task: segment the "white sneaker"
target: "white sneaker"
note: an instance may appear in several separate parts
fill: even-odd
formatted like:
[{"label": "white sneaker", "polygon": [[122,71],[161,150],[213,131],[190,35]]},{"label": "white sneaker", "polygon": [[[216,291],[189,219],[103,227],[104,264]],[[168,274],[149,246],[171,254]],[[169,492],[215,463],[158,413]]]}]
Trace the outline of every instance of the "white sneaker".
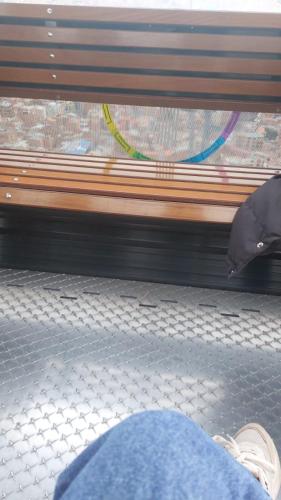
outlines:
[{"label": "white sneaker", "polygon": [[240,429],[233,438],[229,436],[227,440],[221,436],[214,436],[213,440],[227,450],[237,461],[248,469],[257,479],[273,500],[276,500],[281,486],[281,471],[278,453],[274,443],[272,439],[263,427],[255,423],[251,423]]}]

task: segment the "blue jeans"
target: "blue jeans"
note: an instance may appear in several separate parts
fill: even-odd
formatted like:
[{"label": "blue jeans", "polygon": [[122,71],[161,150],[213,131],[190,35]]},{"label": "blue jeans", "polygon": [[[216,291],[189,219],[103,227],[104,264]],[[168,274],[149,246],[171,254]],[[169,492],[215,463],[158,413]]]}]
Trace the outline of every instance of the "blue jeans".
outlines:
[{"label": "blue jeans", "polygon": [[243,500],[269,500],[268,496],[259,483],[245,468],[238,463],[223,449],[214,443],[211,438],[192,421],[180,413],[169,411],[152,411],[134,415],[122,422],[99,438],[84,451],[59,477],[53,500]]}]

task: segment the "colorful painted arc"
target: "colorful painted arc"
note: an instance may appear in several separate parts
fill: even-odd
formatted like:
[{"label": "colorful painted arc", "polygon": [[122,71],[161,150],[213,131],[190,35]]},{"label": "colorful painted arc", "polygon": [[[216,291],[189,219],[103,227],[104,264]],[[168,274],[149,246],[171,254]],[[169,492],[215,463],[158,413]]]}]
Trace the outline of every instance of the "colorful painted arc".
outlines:
[{"label": "colorful painted arc", "polygon": [[[201,162],[205,160],[221,147],[226,141],[233,131],[239,119],[240,113],[238,112],[232,112],[232,113],[224,129],[220,135],[209,147],[197,154],[193,156],[180,161],[180,163],[197,163]],[[112,117],[109,106],[108,104],[103,104],[102,106],[104,118],[109,131],[114,138],[119,144],[124,151],[131,157],[136,159],[151,160],[156,160],[143,154],[136,149],[127,142],[120,132],[117,126]]]}]

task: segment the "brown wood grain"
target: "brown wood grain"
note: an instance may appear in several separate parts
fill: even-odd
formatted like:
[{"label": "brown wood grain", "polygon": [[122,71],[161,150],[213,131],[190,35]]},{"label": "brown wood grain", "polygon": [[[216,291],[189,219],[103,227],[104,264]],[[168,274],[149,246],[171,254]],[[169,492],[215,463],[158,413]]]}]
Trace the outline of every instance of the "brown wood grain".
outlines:
[{"label": "brown wood grain", "polygon": [[[202,10],[199,11],[186,9],[187,10],[142,8],[142,9],[121,7],[123,8],[92,6],[72,6],[29,4],[24,4],[9,2],[7,3],[0,3],[0,16],[13,16],[23,18],[33,17],[39,19],[58,19],[80,21],[117,22],[123,22],[164,24],[187,25],[194,24],[204,26],[225,26],[234,27],[275,28],[280,29],[281,23],[281,14],[262,12],[263,13],[247,12],[214,11]],[[51,13],[47,13],[50,6],[52,10]]]},{"label": "brown wood grain", "polygon": [[234,57],[216,57],[178,55],[174,54],[173,56],[160,54],[138,54],[122,52],[118,53],[118,57],[116,57],[116,52],[108,52],[95,50],[89,51],[65,49],[53,49],[22,47],[15,47],[3,46],[1,49],[1,61],[34,63],[43,64],[56,64],[80,66],[92,66],[116,68],[143,69],[185,71],[199,71],[229,73],[234,73],[260,75],[280,75],[281,69],[281,64],[280,60],[242,58]]},{"label": "brown wood grain", "polygon": [[38,69],[20,68],[13,68],[0,66],[0,82],[18,82],[35,84],[64,85],[104,88],[111,88],[154,91],[188,93],[186,92],[198,93],[235,94],[239,97],[241,95],[249,96],[253,95],[269,97],[278,97],[281,93],[281,82],[269,81],[257,81],[222,79],[217,79],[186,77],[147,75],[136,75],[126,74],[71,71]]},{"label": "brown wood grain", "polygon": [[229,171],[219,167],[211,169],[178,169],[174,167],[160,166],[155,168],[136,166],[132,167],[128,165],[117,164],[114,162],[97,163],[90,166],[82,167],[83,164],[79,166],[74,161],[67,164],[62,160],[55,160],[51,163],[42,160],[36,161],[36,157],[31,161],[28,160],[20,161],[2,158],[0,154],[0,173],[6,169],[15,168],[15,175],[20,175],[34,171],[33,175],[37,175],[36,170],[50,170],[57,171],[59,177],[63,172],[75,173],[76,177],[81,174],[98,175],[104,175],[112,177],[148,179],[166,179],[170,181],[201,183],[206,182],[226,185],[226,190],[232,190],[231,185],[242,186],[246,186],[246,190],[250,186],[259,186],[273,175],[269,173],[255,173],[243,176],[243,172]]},{"label": "brown wood grain", "polygon": [[152,106],[170,107],[188,109],[197,109],[250,112],[275,113],[281,113],[281,103],[280,98],[268,101],[261,96],[256,100],[251,100],[239,99],[239,96],[233,97],[220,97],[215,100],[212,96],[198,97],[183,97],[167,95],[156,95],[133,93],[127,94],[109,91],[110,92],[93,91],[65,90],[53,88],[39,88],[29,87],[28,84],[21,87],[6,84],[8,86],[0,85],[0,96],[5,97],[30,98],[34,99],[67,100],[82,102],[89,102],[125,105]]},{"label": "brown wood grain", "polygon": [[97,173],[89,173],[73,171],[67,171],[62,169],[49,169],[35,168],[29,169],[26,173],[22,173],[22,169],[3,166],[0,161],[0,175],[10,176],[11,184],[21,182],[25,182],[25,179],[55,179],[58,190],[61,181],[71,180],[71,181],[102,184],[106,184],[109,189],[113,189],[115,184],[123,187],[132,186],[144,188],[147,187],[152,187],[156,190],[165,189],[169,189],[219,193],[225,193],[244,194],[249,195],[255,191],[256,187],[248,185],[240,185],[233,182],[229,184],[225,178],[216,180],[218,182],[206,182],[202,179],[198,182],[193,182],[189,179],[187,179],[177,176],[170,178],[161,177],[157,176],[152,178],[135,175],[130,176],[103,172]]},{"label": "brown wood grain", "polygon": [[[13,151],[0,150],[0,173],[0,191],[4,198],[0,203],[42,207],[58,209],[62,208],[74,210],[91,211],[116,214],[149,216],[183,220],[192,220],[214,222],[231,222],[236,209],[255,188],[246,186],[245,190],[233,183],[230,187],[235,193],[228,192],[225,188],[224,193],[218,192],[218,185],[212,185],[204,183],[179,182],[186,189],[176,189],[174,183],[169,180],[155,179],[152,184],[147,180],[139,179],[136,187],[134,179],[132,185],[126,176],[124,185],[123,178],[116,178],[113,182],[110,174],[99,176],[86,173],[60,171],[50,170],[48,164],[40,164],[41,160],[50,161],[53,168],[58,160],[65,161],[72,158],[75,164],[79,163],[79,158],[68,155],[53,154],[57,158],[49,158],[46,153],[38,153],[38,170],[34,171],[35,162],[31,163],[31,173],[27,170],[23,176],[21,167],[27,165],[27,159],[34,158],[29,152],[21,152],[17,155]],[[19,167],[8,167],[3,170],[3,160],[6,156],[13,162],[17,162],[17,158],[23,159]],[[109,166],[109,161],[103,163],[103,159],[99,158],[96,165]],[[96,163],[84,156],[83,164]],[[123,160],[118,159],[115,165],[120,166]],[[12,194],[12,199],[5,197],[6,193]],[[128,168],[132,160],[126,160]],[[147,167],[154,162],[145,162]],[[236,189],[240,194],[236,196]],[[211,169],[214,166],[205,166]],[[91,182],[94,177],[96,182]],[[107,182],[106,177],[111,179]]]},{"label": "brown wood grain", "polygon": [[79,180],[60,180],[43,178],[33,177],[25,177],[21,176],[17,181],[10,176],[0,174],[0,185],[8,187],[15,186],[38,189],[59,191],[78,192],[85,194],[98,194],[108,196],[120,196],[128,198],[151,199],[156,199],[186,202],[203,202],[213,204],[224,204],[237,206],[245,200],[245,195],[234,193],[227,193],[223,192],[219,194],[219,197],[217,192],[183,189],[176,189],[167,187],[161,188],[156,186],[152,187],[142,186],[134,186],[92,182],[86,182]]},{"label": "brown wood grain", "polygon": [[[203,222],[201,221],[224,223],[231,223],[238,207],[218,205],[170,202],[154,201],[104,196],[83,195],[73,193],[11,188],[0,186],[0,205],[7,205],[60,209],[75,211],[102,213],[117,215],[138,216],[171,220],[181,220]],[[12,197],[6,198],[7,193]]]},{"label": "brown wood grain", "polygon": [[[0,37],[2,41],[7,41],[57,43],[102,46],[156,48],[162,48],[184,50],[188,49],[195,50],[232,51],[248,52],[281,53],[281,37],[271,36],[243,36],[219,34],[191,33],[177,33],[141,32],[133,30],[115,30],[68,28],[52,28],[32,26],[33,27],[17,25],[12,27],[8,25],[2,25]],[[52,32],[52,36],[48,35]]]},{"label": "brown wood grain", "polygon": [[162,170],[170,170],[176,173],[183,174],[213,175],[217,177],[224,175],[231,176],[235,174],[245,180],[258,179],[265,179],[279,172],[278,170],[263,168],[255,168],[232,166],[201,164],[189,164],[169,162],[163,162],[127,159],[110,158],[93,156],[68,155],[51,153],[21,152],[14,152],[11,150],[0,150],[0,160],[11,166],[18,166],[26,167],[31,166],[35,163],[42,166],[55,166],[60,165],[64,168],[70,167],[92,169],[100,168],[104,170],[122,170],[128,173],[132,171],[137,172],[148,172],[156,174]]},{"label": "brown wood grain", "polygon": [[[197,57],[178,55],[118,53],[118,57],[110,51],[110,46],[170,48],[181,49],[256,51],[280,53],[281,37],[272,36],[276,31],[261,36],[246,34],[177,33],[173,32],[163,33],[155,31],[138,31],[143,23],[164,23],[179,25],[231,27],[266,28],[281,29],[281,15],[160,10],[56,6],[38,5],[7,4],[0,6],[0,15],[16,16],[12,25],[1,24],[0,37],[3,41],[39,41],[57,43],[68,43],[94,44],[97,48],[101,45],[108,45],[110,52],[55,49],[51,51],[55,57],[50,58],[49,48],[13,47],[1,47],[4,62],[29,62],[48,63],[52,60],[60,64],[71,63],[79,69],[79,64],[119,68],[124,65],[130,69],[166,69],[199,71],[236,72],[243,74],[280,75],[280,60],[222,57],[214,58],[203,56]],[[102,102],[137,105],[179,107],[264,112],[281,112],[280,82],[227,79],[210,79],[176,76],[140,75],[93,72],[8,68],[2,67],[0,95],[3,96]],[[48,27],[18,25],[17,17],[49,19],[87,20],[113,22],[114,29],[103,29]],[[115,22],[138,22],[138,29],[132,24],[132,30],[121,30]],[[183,93],[191,93],[187,98]],[[70,85],[78,88],[71,90]]]},{"label": "brown wood grain", "polygon": [[202,171],[214,170],[216,172],[224,171],[227,173],[232,172],[242,172],[246,179],[256,174],[261,174],[266,176],[273,175],[280,172],[275,169],[265,168],[257,168],[232,165],[196,164],[189,164],[161,161],[145,160],[125,158],[114,158],[91,155],[77,155],[53,152],[30,151],[11,149],[0,149],[0,159],[4,159],[9,158],[19,160],[19,159],[38,162],[51,163],[57,163],[53,161],[58,160],[66,165],[68,164],[78,166],[84,166],[88,164],[91,166],[100,165],[104,168],[108,166],[116,167],[119,165],[127,165],[130,169],[134,169],[138,170],[138,165],[142,168],[151,167],[156,168],[171,168],[189,170],[190,168]]}]

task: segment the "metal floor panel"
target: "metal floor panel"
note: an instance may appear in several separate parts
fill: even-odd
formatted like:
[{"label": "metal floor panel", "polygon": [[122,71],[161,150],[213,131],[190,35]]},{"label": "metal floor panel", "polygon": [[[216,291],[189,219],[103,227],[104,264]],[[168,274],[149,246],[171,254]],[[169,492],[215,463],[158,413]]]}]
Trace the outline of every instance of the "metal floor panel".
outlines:
[{"label": "metal floor panel", "polygon": [[0,274],[0,394],[1,416],[0,439],[0,498],[27,500],[51,498],[57,474],[89,443],[108,428],[133,412],[145,409],[175,408],[190,416],[210,433],[232,432],[248,421],[258,421],[267,427],[281,451],[281,317],[280,298],[276,297],[135,282],[1,269]]}]

